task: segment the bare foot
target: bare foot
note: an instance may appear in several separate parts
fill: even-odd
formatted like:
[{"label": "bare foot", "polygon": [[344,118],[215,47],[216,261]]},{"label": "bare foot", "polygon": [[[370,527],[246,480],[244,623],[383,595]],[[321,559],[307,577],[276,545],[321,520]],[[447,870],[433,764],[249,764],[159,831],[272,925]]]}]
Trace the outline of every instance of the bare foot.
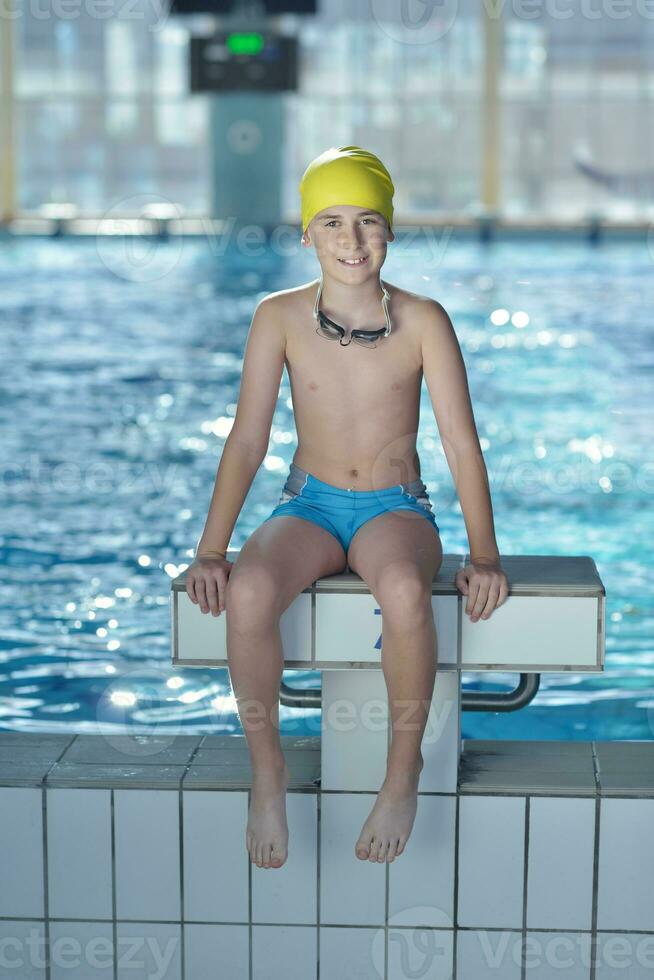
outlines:
[{"label": "bare foot", "polygon": [[273,868],[280,867],[287,859],[288,831],[286,812],[286,791],[290,778],[290,772],[285,762],[282,768],[253,768],[251,796],[246,833],[246,846],[252,862],[256,863],[258,867]]},{"label": "bare foot", "polygon": [[402,853],[412,829],[417,809],[417,795],[420,772],[423,766],[423,761],[421,757],[416,763],[414,768],[399,774],[387,775],[381,788],[371,812],[365,822],[355,847],[355,855],[362,860],[381,862],[391,862]]}]

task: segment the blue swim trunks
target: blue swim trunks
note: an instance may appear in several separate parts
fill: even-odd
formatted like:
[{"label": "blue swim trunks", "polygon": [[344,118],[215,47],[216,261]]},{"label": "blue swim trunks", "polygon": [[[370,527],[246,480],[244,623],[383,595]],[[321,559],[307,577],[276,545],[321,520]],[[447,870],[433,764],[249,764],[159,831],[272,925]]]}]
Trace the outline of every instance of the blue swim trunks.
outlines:
[{"label": "blue swim trunks", "polygon": [[439,529],[435,519],[424,482],[419,478],[410,482],[372,491],[357,491],[338,488],[322,481],[291,462],[289,475],[284,486],[279,502],[266,520],[279,516],[296,516],[317,524],[336,536],[346,553],[356,531],[369,520],[387,511],[403,510],[415,512],[430,521],[439,534]]}]

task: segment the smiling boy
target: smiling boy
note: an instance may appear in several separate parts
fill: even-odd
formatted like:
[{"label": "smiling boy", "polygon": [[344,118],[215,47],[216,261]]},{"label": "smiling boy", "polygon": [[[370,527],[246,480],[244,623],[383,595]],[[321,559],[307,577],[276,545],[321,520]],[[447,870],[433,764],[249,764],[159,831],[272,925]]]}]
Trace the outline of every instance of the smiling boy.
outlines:
[{"label": "smiling boy", "polygon": [[[315,248],[321,270],[320,280],[266,296],[256,307],[247,339],[237,411],[221,457],[208,516],[186,579],[188,595],[205,613],[227,611],[227,647],[230,675],[252,763],[252,789],[245,843],[251,859],[260,867],[279,867],[286,861],[288,842],[285,796],[289,775],[279,740],[279,689],[284,660],[279,627],[280,614],[316,579],[350,569],[366,581],[382,612],[382,667],[388,692],[392,736],[384,783],[353,847],[360,860],[393,861],[403,850],[414,823],[422,759],[421,744],[435,681],[437,642],[431,602],[432,582],[443,560],[440,535],[421,473],[416,445],[422,376],[426,382],[442,442],[463,511],[472,562],[456,574],[455,585],[468,597],[466,612],[472,620],[487,619],[508,595],[508,582],[500,564],[486,470],[475,425],[463,359],[450,318],[438,301],[396,287],[379,277],[393,234],[393,184],[387,169],[374,154],[355,146],[328,149],[310,164],[301,181],[303,246]],[[247,539],[233,565],[224,558],[233,529],[254,476],[266,455],[284,364],[290,379],[298,444],[278,506]]]}]

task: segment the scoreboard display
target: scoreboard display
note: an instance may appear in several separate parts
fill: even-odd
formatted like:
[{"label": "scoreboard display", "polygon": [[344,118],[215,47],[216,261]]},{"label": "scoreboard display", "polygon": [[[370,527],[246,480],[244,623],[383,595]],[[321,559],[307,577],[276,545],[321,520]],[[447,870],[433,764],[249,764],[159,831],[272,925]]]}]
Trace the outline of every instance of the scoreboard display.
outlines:
[{"label": "scoreboard display", "polygon": [[195,92],[264,91],[273,92],[297,90],[298,78],[298,58],[297,39],[259,30],[239,30],[218,33],[210,37],[192,37],[190,43],[190,91]]},{"label": "scoreboard display", "polygon": [[[218,15],[225,15],[237,13],[240,5],[238,0],[170,0],[170,13],[177,14],[207,13]],[[288,13],[295,14],[317,14],[317,0],[261,0],[262,14],[272,16]]]}]

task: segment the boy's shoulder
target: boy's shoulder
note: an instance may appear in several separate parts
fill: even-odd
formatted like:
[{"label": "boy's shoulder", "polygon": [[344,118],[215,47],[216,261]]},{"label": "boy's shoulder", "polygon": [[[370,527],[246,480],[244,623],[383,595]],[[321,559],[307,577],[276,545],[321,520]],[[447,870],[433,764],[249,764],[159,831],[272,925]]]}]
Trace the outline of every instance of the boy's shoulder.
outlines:
[{"label": "boy's shoulder", "polygon": [[271,311],[283,310],[287,310],[294,305],[307,299],[310,294],[315,298],[315,293],[318,286],[319,280],[312,280],[314,281],[297,286],[269,293],[261,299],[259,305],[264,304],[268,306]]}]

